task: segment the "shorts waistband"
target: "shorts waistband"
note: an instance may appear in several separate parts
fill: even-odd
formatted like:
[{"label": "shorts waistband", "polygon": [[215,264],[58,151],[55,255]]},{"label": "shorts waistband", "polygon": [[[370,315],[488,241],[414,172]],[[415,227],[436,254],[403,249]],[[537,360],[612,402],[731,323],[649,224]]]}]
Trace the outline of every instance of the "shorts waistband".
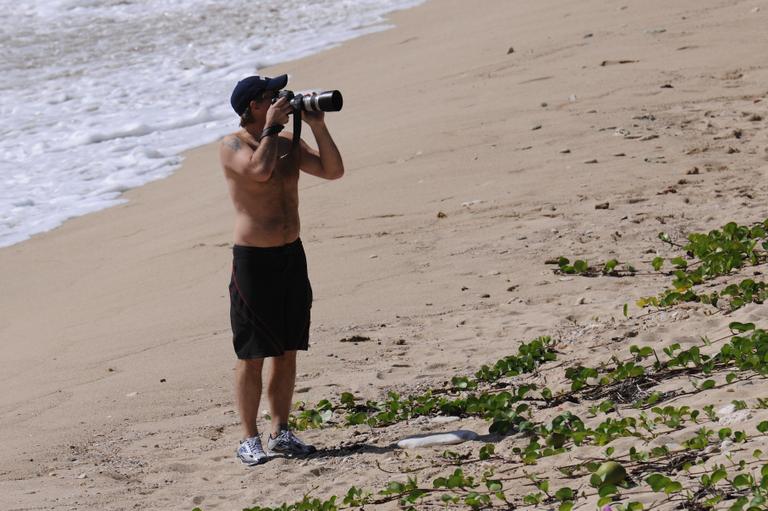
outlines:
[{"label": "shorts waistband", "polygon": [[297,238],[296,240],[285,245],[272,247],[262,247],[238,245],[236,243],[233,247],[233,253],[234,257],[243,256],[270,255],[291,254],[296,253],[302,250],[303,246],[300,238]]}]

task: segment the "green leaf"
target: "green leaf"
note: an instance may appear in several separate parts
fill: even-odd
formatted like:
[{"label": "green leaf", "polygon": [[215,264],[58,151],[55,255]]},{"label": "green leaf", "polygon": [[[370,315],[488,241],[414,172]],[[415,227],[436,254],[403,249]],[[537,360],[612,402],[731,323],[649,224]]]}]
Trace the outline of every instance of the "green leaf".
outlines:
[{"label": "green leaf", "polygon": [[755,330],[755,323],[748,323],[732,322],[728,325],[730,330],[735,333],[741,333],[753,330]]},{"label": "green leaf", "polygon": [[768,421],[762,421],[757,425],[757,429],[760,433],[764,433],[768,432]]},{"label": "green leaf", "polygon": [[661,473],[655,473],[648,476],[645,480],[651,487],[655,492],[661,491],[672,481]]},{"label": "green leaf", "polygon": [[681,257],[675,257],[670,260],[670,261],[676,268],[681,269],[686,269],[688,265],[687,261]]},{"label": "green leaf", "polygon": [[573,500],[575,493],[571,488],[567,487],[563,487],[555,492],[555,498],[562,502]]},{"label": "green leaf", "polygon": [[661,257],[655,257],[652,262],[652,266],[655,271],[659,271],[662,267],[665,260]]},{"label": "green leaf", "polygon": [[573,265],[574,270],[578,273],[585,273],[588,271],[589,267],[587,262],[583,260],[576,260]]}]

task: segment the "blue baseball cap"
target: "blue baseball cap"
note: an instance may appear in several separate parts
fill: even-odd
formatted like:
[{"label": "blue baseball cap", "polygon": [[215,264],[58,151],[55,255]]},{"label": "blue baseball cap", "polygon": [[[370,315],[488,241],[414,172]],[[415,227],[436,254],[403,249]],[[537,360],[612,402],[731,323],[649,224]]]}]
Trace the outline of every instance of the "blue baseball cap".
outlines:
[{"label": "blue baseball cap", "polygon": [[284,74],[273,78],[257,76],[251,76],[239,81],[233,90],[230,101],[233,108],[238,115],[242,115],[248,107],[250,101],[263,91],[268,90],[273,91],[282,89],[287,85],[288,79],[288,75]]}]

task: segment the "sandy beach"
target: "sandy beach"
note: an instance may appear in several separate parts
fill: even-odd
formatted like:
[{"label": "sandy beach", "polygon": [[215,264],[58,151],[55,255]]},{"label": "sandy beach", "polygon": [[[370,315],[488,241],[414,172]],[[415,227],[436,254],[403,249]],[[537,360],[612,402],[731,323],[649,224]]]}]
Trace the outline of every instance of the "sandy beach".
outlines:
[{"label": "sandy beach", "polygon": [[[516,353],[520,344],[545,335],[557,340],[558,359],[525,380],[566,392],[565,368],[581,363],[594,366],[628,356],[630,345],[661,347],[677,342],[685,347],[727,335],[730,322],[765,322],[765,305],[751,303],[729,314],[700,303],[682,304],[658,314],[646,314],[634,302],[669,288],[670,276],[650,271],[651,259],[681,255],[657,236],[662,230],[677,240],[733,222],[748,225],[768,218],[768,67],[765,62],[768,5],[760,1],[548,1],[536,2],[433,0],[389,17],[394,28],[355,39],[323,53],[263,70],[266,75],[290,73],[292,89],[335,88],[344,92],[344,111],[325,116],[345,160],[346,176],[335,182],[302,175],[300,186],[302,230],[315,297],[310,350],[300,358],[295,400],[311,405],[349,392],[363,399],[384,400],[391,390],[404,395],[441,387],[454,376],[471,376],[482,366]],[[188,152],[181,168],[171,177],[125,193],[126,204],[71,220],[57,229],[0,251],[0,337],[4,347],[0,363],[0,502],[6,510],[239,509],[295,502],[308,492],[323,500],[355,486],[377,491],[412,474],[398,471],[431,465],[417,474],[423,483],[454,470],[441,455],[446,448],[403,451],[392,444],[409,435],[469,428],[482,438],[450,449],[473,457],[486,441],[510,461],[524,441],[518,436],[490,435],[487,420],[469,416],[447,424],[420,417],[381,428],[331,426],[301,433],[322,450],[307,460],[278,459],[247,469],[233,457],[241,433],[232,393],[235,362],[228,317],[233,215],[214,143]],[[754,427],[768,416],[755,400],[768,397],[765,380],[756,378],[681,396],[670,405],[718,409],[736,399],[746,401],[750,415],[732,428],[751,432],[744,454],[766,446]],[[586,492],[573,509],[595,509],[596,498],[587,478],[566,481],[554,468],[606,452],[593,444],[516,470],[550,476],[554,488],[567,483]],[[614,258],[641,271],[634,277],[564,275],[551,262],[562,256],[598,264]],[[540,411],[534,418],[543,422],[566,410],[586,418],[593,403],[585,399]],[[514,477],[504,488],[517,507],[535,489],[529,480]],[[705,423],[700,420],[664,434],[657,442],[680,443]],[[690,388],[690,377],[661,383],[661,389]],[[740,278],[762,274],[764,266],[741,269]],[[623,453],[636,439],[621,438],[612,444]],[[648,493],[632,497],[649,505],[656,498]],[[465,468],[480,475],[488,461]],[[558,509],[552,504],[528,504],[529,509]],[[397,509],[395,501],[364,508]],[[415,508],[437,509],[434,501]]]}]

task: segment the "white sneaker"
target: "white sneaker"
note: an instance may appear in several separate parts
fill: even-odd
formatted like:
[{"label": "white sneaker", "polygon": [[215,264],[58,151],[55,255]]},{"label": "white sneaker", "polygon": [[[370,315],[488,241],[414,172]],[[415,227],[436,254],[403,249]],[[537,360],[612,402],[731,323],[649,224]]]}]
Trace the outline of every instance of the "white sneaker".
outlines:
[{"label": "white sneaker", "polygon": [[257,465],[266,461],[268,457],[262,446],[260,436],[256,436],[248,438],[241,443],[236,453],[239,460],[244,464],[251,466]]},{"label": "white sneaker", "polygon": [[290,455],[307,455],[316,452],[316,447],[304,443],[289,430],[282,430],[278,436],[274,438],[270,435],[268,439],[268,449],[272,452]]}]

